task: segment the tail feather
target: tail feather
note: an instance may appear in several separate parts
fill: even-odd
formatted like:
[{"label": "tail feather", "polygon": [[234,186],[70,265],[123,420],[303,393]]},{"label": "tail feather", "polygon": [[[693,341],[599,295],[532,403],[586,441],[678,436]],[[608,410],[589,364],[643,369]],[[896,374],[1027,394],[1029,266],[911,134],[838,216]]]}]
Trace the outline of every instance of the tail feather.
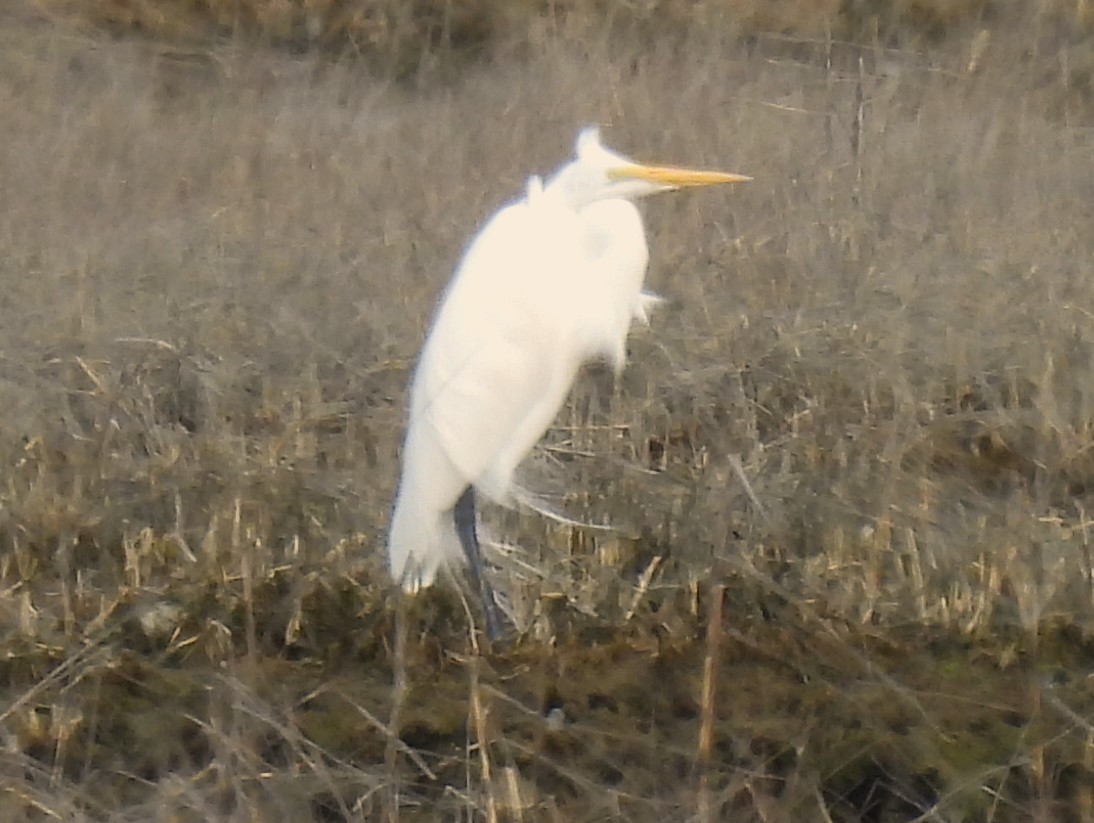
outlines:
[{"label": "tail feather", "polygon": [[388,538],[388,555],[391,577],[410,593],[432,585],[440,569],[446,565],[458,565],[464,563],[464,557],[455,528],[451,512],[423,511],[410,500],[400,496],[396,503]]}]

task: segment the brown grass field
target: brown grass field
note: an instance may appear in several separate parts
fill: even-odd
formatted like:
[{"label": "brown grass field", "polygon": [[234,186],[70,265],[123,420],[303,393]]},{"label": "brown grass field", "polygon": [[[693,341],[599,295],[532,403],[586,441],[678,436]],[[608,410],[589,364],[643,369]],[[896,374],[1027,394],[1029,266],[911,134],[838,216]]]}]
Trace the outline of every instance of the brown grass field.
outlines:
[{"label": "brown grass field", "polygon": [[[611,5],[527,3],[469,34],[355,40],[347,3],[36,2],[0,10],[0,821],[1094,821],[1094,34],[1089,3],[892,3],[886,17],[862,4],[728,2]],[[499,204],[568,157],[577,127],[601,122],[609,144],[643,159],[731,169],[755,176],[747,187],[665,195],[644,205],[653,253],[648,283],[668,301],[631,340],[631,362],[619,382],[591,366],[525,471],[526,484],[581,525],[563,525],[531,511],[483,509],[488,554],[516,636],[490,650],[473,641],[479,605],[448,584],[406,603],[385,577],[383,543],[402,433],[406,383],[436,300],[475,227]],[[231,27],[216,14],[319,8],[328,18]]]}]

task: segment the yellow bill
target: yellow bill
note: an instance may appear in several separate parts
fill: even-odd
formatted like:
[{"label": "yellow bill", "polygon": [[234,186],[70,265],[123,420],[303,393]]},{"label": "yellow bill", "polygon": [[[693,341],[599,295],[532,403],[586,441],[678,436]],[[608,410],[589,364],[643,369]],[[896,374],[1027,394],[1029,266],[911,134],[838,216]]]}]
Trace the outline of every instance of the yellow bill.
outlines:
[{"label": "yellow bill", "polygon": [[608,171],[608,178],[614,180],[625,180],[629,179],[642,180],[669,187],[678,188],[747,182],[753,178],[738,174],[716,171],[697,170],[664,166],[654,166],[635,164],[614,168]]}]

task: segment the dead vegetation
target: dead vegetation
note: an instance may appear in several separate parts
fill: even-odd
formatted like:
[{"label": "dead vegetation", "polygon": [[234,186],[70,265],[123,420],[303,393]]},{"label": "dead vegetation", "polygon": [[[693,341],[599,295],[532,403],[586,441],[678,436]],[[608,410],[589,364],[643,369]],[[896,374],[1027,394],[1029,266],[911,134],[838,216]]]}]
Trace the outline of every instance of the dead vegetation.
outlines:
[{"label": "dead vegetation", "polygon": [[[1087,820],[1094,818],[1091,529],[1094,317],[1090,215],[1094,194],[1094,55],[1082,2],[1019,10],[984,3],[929,37],[880,34],[844,41],[835,25],[766,33],[681,19],[661,38],[566,6],[567,26],[506,33],[442,82],[406,86],[404,70],[267,49],[107,39],[43,2],[49,18],[13,14],[0,34],[0,305],[0,462],[0,793],[0,820]],[[567,154],[577,125],[602,122],[612,143],[641,157],[736,168],[757,178],[748,189],[684,194],[648,203],[653,288],[669,298],[650,329],[632,336],[630,366],[617,386],[591,368],[527,470],[526,482],[566,515],[613,530],[560,526],[533,512],[486,512],[497,576],[522,637],[510,648],[482,654],[468,639],[468,614],[452,588],[417,599],[403,624],[383,570],[382,540],[395,477],[406,381],[436,296],[481,217]],[[149,3],[98,4],[100,13],[217,15],[229,5]],[[299,14],[304,5],[233,3],[235,13]],[[440,45],[427,39],[414,64],[445,66]]]}]

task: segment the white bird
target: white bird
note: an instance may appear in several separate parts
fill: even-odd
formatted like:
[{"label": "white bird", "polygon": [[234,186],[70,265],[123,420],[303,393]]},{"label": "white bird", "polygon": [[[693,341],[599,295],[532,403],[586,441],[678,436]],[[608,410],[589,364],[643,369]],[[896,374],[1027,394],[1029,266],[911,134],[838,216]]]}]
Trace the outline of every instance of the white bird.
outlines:
[{"label": "white bird", "polygon": [[631,200],[678,188],[748,181],[748,177],[728,173],[643,165],[603,147],[597,128],[586,128],[577,136],[576,157],[544,182],[536,175],[529,179],[525,196],[501,208],[473,238],[441,302],[414,374],[400,481],[388,538],[389,566],[392,577],[410,593],[432,584],[441,568],[469,565],[485,606],[488,632],[494,638],[501,632],[492,591],[484,581],[475,524],[475,490],[497,503],[511,503],[512,473],[552,423],[583,363],[602,357],[619,373],[625,362],[627,333],[633,320],[644,322],[658,298],[642,290],[649,254],[640,213]]}]

